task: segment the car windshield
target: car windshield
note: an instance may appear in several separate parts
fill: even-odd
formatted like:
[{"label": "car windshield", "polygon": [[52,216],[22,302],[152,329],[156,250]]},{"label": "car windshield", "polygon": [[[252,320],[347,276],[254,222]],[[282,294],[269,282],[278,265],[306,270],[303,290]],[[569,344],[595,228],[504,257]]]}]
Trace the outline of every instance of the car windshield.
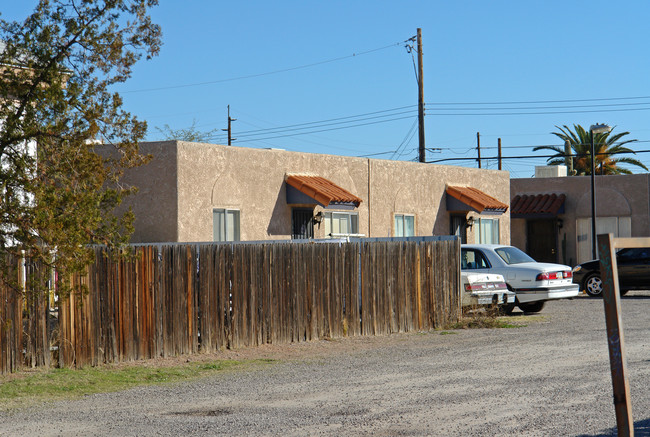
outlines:
[{"label": "car windshield", "polygon": [[499,256],[499,257],[503,259],[506,264],[516,264],[528,262],[534,262],[536,261],[519,249],[514,247],[501,247],[494,250]]}]

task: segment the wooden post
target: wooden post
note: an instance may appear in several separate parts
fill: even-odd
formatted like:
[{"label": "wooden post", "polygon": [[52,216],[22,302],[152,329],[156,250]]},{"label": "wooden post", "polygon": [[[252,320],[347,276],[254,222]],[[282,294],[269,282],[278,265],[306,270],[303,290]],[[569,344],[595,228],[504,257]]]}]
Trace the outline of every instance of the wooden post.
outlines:
[{"label": "wooden post", "polygon": [[424,106],[423,83],[423,64],[422,41],[422,37],[421,28],[417,28],[417,40],[418,62],[418,114],[419,136],[419,162],[426,163],[425,150],[425,141],[424,118]]},{"label": "wooden post", "polygon": [[634,432],[631,408],[629,384],[626,375],[627,371],[626,366],[624,340],[620,304],[620,299],[615,249],[612,233],[598,235],[598,242],[600,258],[600,266],[603,288],[603,297],[609,353],[613,390],[613,394],[618,433],[619,436],[633,436]]},{"label": "wooden post", "polygon": [[481,167],[481,163],[480,144],[480,134],[481,133],[477,132],[477,147],[478,157],[477,161],[479,170]]},{"label": "wooden post", "polygon": [[498,170],[502,170],[502,151],[501,138],[498,138]]}]

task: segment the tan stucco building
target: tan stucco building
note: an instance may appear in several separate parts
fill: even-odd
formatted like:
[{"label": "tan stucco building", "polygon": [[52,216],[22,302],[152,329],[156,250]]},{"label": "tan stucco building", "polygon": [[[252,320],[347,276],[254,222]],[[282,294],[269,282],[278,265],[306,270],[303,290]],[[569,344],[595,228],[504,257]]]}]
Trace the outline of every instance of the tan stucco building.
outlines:
[{"label": "tan stucco building", "polygon": [[[591,176],[562,177],[511,179],[511,208],[512,244],[525,251],[538,261],[558,262],[569,265],[574,265],[592,259],[591,214]],[[596,234],[613,233],[615,237],[650,237],[650,174],[595,176],[596,198]]]},{"label": "tan stucco building", "polygon": [[201,242],[231,240],[277,240],[295,238],[324,238],[348,235],[375,237],[447,235],[456,233],[469,242],[481,241],[510,242],[510,218],[507,210],[510,197],[510,182],[508,172],[407,162],[293,152],[274,149],[259,149],[177,141],[140,143],[141,153],[153,155],[151,164],[128,171],[124,181],[138,187],[140,192],[126,201],[137,214],[133,242]]}]

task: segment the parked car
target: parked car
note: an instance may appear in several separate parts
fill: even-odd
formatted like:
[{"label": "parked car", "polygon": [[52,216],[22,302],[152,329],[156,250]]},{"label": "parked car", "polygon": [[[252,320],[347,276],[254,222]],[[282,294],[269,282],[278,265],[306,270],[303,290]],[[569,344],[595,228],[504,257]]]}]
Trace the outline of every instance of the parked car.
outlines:
[{"label": "parked car", "polygon": [[461,303],[463,307],[496,306],[501,306],[515,303],[515,293],[509,290],[502,275],[487,273],[482,273],[461,271]]},{"label": "parked car", "polygon": [[[628,291],[634,289],[650,289],[650,248],[625,248],[620,250],[616,253],[619,288],[620,292],[623,296]],[[577,284],[591,296],[600,296],[602,293],[602,285],[599,260],[592,260],[578,265],[573,268],[573,282]]]},{"label": "parked car", "polygon": [[509,304],[505,307],[506,312],[512,312],[515,305],[525,312],[540,312],[547,300],[569,298],[576,297],[579,293],[579,285],[572,283],[572,270],[570,266],[550,263],[543,263],[537,262],[521,250],[512,246],[480,244],[462,244],[461,249],[461,271],[474,272],[494,273],[503,275],[508,288],[516,294],[515,303]]}]

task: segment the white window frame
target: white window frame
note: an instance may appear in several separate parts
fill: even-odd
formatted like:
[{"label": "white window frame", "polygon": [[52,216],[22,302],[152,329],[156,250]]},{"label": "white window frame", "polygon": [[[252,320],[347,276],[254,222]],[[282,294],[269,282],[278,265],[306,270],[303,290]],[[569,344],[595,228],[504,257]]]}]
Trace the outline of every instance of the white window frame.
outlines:
[{"label": "white window frame", "polygon": [[218,241],[222,242],[229,241],[240,241],[240,210],[223,208],[213,208],[213,241]]},{"label": "white window frame", "polygon": [[[476,236],[476,244],[500,244],[500,220],[497,218],[478,218],[474,226],[477,227]],[[488,227],[488,223],[491,229],[487,229]]]},{"label": "white window frame", "polygon": [[[394,221],[394,233],[393,231],[395,237],[410,237],[415,236],[415,214],[395,213],[393,223]],[[406,224],[408,218],[411,220],[411,226],[408,230]]]},{"label": "white window frame", "polygon": [[335,238],[343,236],[359,235],[359,217],[358,212],[338,211],[332,211],[330,212],[324,212],[324,217],[323,221],[325,226],[325,233],[326,237],[331,237]]}]

